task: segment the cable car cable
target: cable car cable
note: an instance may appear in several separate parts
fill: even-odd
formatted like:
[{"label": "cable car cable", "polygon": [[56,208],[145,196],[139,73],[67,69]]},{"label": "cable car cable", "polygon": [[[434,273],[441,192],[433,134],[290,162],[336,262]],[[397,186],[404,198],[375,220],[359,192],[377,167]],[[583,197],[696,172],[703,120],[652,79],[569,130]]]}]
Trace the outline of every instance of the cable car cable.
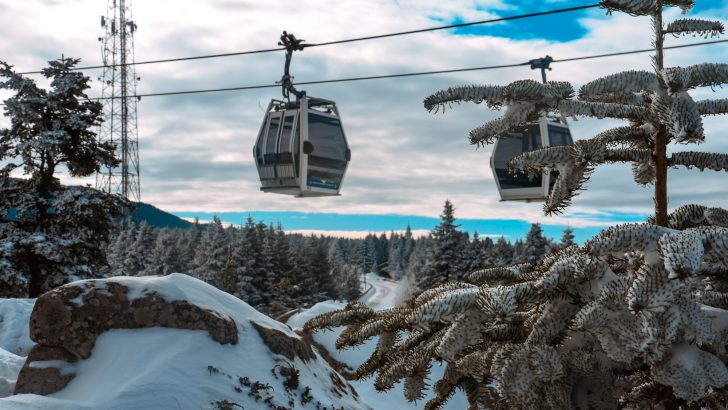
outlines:
[{"label": "cable car cable", "polygon": [[[554,14],[570,12],[592,8],[601,6],[597,3],[588,5],[565,8],[505,17],[450,25],[377,35],[318,43],[306,44],[305,47],[311,47],[324,46],[391,37],[457,28],[521,19],[536,17]],[[235,56],[264,53],[286,50],[285,46],[279,48],[275,48],[215,54],[175,58],[151,60],[121,64],[88,66],[75,68],[74,71],[137,65],[141,65],[194,60]],[[35,74],[41,74],[40,70],[17,73],[22,75]]]},{"label": "cable car cable", "polygon": [[[327,80],[318,80],[292,83],[295,85],[309,85],[382,79],[430,75],[461,72],[489,70],[493,69],[512,68],[531,65],[531,61],[522,63],[454,69],[420,72],[382,75],[376,76],[355,77]],[[165,92],[142,94],[137,94],[129,97],[134,98],[181,95],[233,91],[239,91],[269,88],[278,88],[281,84],[266,84],[258,85],[210,89]],[[636,50],[601,54],[553,60],[553,63],[568,62],[591,59],[603,58],[649,52],[654,51],[654,49],[642,49]],[[675,49],[709,45],[728,42],[728,39],[664,47],[662,49]],[[118,96],[116,97],[98,97],[90,98],[90,100],[96,100],[119,99],[123,97]]]}]

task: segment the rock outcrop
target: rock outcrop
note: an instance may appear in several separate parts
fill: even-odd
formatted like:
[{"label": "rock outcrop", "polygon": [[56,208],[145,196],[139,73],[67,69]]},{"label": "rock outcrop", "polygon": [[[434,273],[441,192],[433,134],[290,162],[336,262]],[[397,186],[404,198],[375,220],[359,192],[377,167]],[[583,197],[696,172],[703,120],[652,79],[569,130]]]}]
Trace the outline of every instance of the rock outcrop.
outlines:
[{"label": "rock outcrop", "polygon": [[91,356],[97,337],[109,329],[130,329],[156,327],[201,330],[207,331],[212,339],[222,344],[237,344],[238,332],[235,321],[210,309],[202,308],[185,300],[171,300],[154,290],[144,288],[144,282],[134,282],[134,290],[113,278],[104,280],[90,280],[68,284],[50,291],[38,298],[30,318],[30,337],[36,344],[31,351],[17,380],[14,394],[31,393],[46,395],[63,389],[74,377],[73,364],[79,359],[86,359]]}]

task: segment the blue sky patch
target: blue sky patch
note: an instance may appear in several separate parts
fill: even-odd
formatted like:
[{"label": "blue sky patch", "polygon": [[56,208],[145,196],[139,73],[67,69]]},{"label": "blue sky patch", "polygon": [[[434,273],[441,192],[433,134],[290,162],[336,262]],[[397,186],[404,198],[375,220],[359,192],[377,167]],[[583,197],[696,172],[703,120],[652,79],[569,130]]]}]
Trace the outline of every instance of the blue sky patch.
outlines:
[{"label": "blue sky patch", "polygon": [[[517,40],[536,39],[541,39],[558,42],[564,42],[576,40],[587,34],[587,30],[579,23],[579,19],[589,15],[593,16],[604,15],[604,11],[597,8],[574,11],[496,23],[471,26],[453,29],[452,33],[457,35],[492,36],[508,38]],[[505,2],[510,7],[506,9],[496,10],[480,8],[485,11],[495,12],[501,17],[505,17],[523,14],[594,4],[594,2],[589,2],[573,0],[550,2],[538,1],[526,1],[510,0]],[[442,23],[449,24],[459,24],[469,22],[460,17],[449,20],[435,19]]]},{"label": "blue sky patch", "polygon": [[[274,224],[281,223],[286,231],[310,230],[333,231],[368,231],[377,233],[404,230],[409,223],[412,230],[432,230],[441,220],[437,217],[431,217],[404,215],[343,214],[263,211],[252,211],[250,212],[225,212],[219,213],[197,212],[172,212],[177,216],[185,218],[197,217],[201,220],[210,221],[215,214],[225,223],[236,225],[244,224],[249,214],[254,220]],[[481,235],[504,236],[510,241],[524,239],[531,226],[529,221],[509,219],[456,219],[462,231],[468,231],[471,235],[476,231]],[[580,244],[589,239],[614,222],[644,222],[646,215],[636,213],[604,212],[597,215],[591,214],[584,214],[575,219],[587,219],[596,223],[603,222],[597,226],[574,228],[575,238]],[[542,227],[545,235],[558,241],[567,225],[543,223]]]}]

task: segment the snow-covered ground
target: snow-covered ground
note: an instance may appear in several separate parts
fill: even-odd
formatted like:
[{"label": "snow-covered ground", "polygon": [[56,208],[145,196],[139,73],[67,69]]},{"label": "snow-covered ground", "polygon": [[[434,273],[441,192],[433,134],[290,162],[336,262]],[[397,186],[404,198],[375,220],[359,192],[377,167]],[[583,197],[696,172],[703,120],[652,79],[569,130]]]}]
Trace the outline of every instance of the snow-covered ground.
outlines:
[{"label": "snow-covered ground", "polygon": [[26,356],[34,344],[29,337],[29,318],[36,299],[6,299],[0,298],[0,347],[9,352],[21,356]]},{"label": "snow-covered ground", "polygon": [[[287,326],[265,316],[238,299],[188,276],[175,274],[166,277],[145,279],[146,285],[172,299],[183,299],[233,317],[238,325],[239,341],[236,345],[221,345],[211,339],[205,331],[161,328],[113,330],[99,336],[91,357],[68,367],[76,375],[66,388],[49,396],[27,395],[10,396],[18,373],[33,343],[28,336],[28,323],[34,302],[30,299],[0,299],[0,398],[0,410],[27,410],[42,409],[65,410],[104,409],[115,410],[149,409],[217,409],[216,401],[236,403],[247,409],[267,409],[267,405],[249,395],[251,388],[241,384],[239,378],[248,378],[251,383],[271,384],[275,389],[262,391],[262,397],[270,395],[275,403],[287,406],[292,398],[296,408],[316,408],[317,399],[325,406],[342,406],[346,409],[421,409],[425,402],[410,403],[404,398],[401,383],[387,393],[376,392],[373,386],[374,379],[350,382],[360,395],[360,403],[346,396],[343,400],[331,393],[330,367],[317,354],[317,360],[306,363],[297,358],[292,362],[300,372],[301,387],[293,394],[282,387],[282,377],[273,375],[271,371],[276,365],[288,365],[290,360],[270,352],[249,321],[281,331],[292,337],[296,337]],[[386,279],[370,273],[366,277],[370,288],[359,300],[376,309],[392,307],[402,299],[407,284]],[[335,340],[341,329],[330,332],[317,332],[313,337],[338,360],[355,369],[371,355],[376,344],[376,337],[358,348],[341,351],[335,350]],[[300,327],[315,315],[343,307],[343,302],[325,301],[291,317],[287,324],[293,328]],[[463,392],[458,392],[444,408],[450,410],[467,408],[467,402]],[[316,399],[306,405],[301,405],[300,396],[306,385]],[[431,384],[441,376],[445,368],[433,362]],[[119,277],[127,286],[135,283]],[[434,396],[428,390],[425,401]]]},{"label": "snow-covered ground", "polygon": [[[271,353],[249,321],[283,332],[290,337],[297,337],[288,327],[262,314],[238,299],[186,275],[175,274],[155,279],[147,285],[164,290],[163,294],[213,309],[236,320],[240,338],[236,345],[222,345],[211,339],[206,331],[159,328],[110,330],[99,337],[90,358],[69,366],[67,370],[75,373],[75,378],[62,390],[49,396],[17,395],[0,399],[0,410],[54,409],[61,410],[103,409],[108,410],[157,409],[217,409],[216,401],[234,403],[247,410],[270,408],[263,401],[269,395],[274,404],[287,407],[292,399],[296,408],[315,409],[318,401],[329,409],[333,405],[347,409],[370,409],[350,395],[341,398],[332,393],[331,367],[317,355],[315,360],[304,362],[298,357],[293,360]],[[0,314],[2,318],[0,338],[0,398],[8,393],[8,381],[14,380],[31,343],[27,336],[28,319],[33,301],[14,299],[0,300]],[[273,374],[272,369],[277,366],[288,366],[292,364],[300,371],[300,386],[290,393],[282,385],[284,378]],[[252,387],[256,382],[274,387],[259,389],[261,400],[255,401]],[[312,401],[302,406],[301,397],[306,386],[311,388]]]},{"label": "snow-covered ground", "polygon": [[[422,409],[426,401],[434,397],[434,393],[429,389],[423,400],[416,403],[411,403],[406,400],[403,393],[402,383],[397,384],[391,391],[381,393],[374,390],[374,378],[360,381],[350,381],[361,397],[363,401],[375,409],[410,410]],[[372,287],[359,300],[375,309],[384,309],[394,306],[403,299],[403,292],[406,292],[406,283],[395,281],[380,277],[370,272],[367,276],[367,283]],[[377,339],[373,338],[354,349],[338,350],[334,347],[336,339],[343,328],[337,328],[332,331],[319,331],[314,334],[314,339],[328,350],[334,358],[346,364],[353,369],[357,368],[372,354],[376,345]],[[294,328],[301,328],[309,320],[315,316],[326,312],[344,307],[345,302],[325,301],[317,304],[308,309],[293,316],[287,321],[288,325]],[[462,391],[458,391],[442,409],[449,410],[461,410],[468,407],[467,399]],[[429,384],[431,385],[442,377],[445,367],[433,362]]]}]

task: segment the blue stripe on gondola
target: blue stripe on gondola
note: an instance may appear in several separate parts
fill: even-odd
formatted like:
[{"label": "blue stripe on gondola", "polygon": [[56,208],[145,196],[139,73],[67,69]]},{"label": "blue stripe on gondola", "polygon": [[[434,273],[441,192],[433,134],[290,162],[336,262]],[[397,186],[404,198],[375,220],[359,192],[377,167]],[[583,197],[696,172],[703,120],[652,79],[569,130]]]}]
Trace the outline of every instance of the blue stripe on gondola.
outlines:
[{"label": "blue stripe on gondola", "polygon": [[309,178],[308,177],[307,184],[308,186],[315,187],[330,189],[336,189],[340,188],[338,183],[325,182],[320,180]]}]

